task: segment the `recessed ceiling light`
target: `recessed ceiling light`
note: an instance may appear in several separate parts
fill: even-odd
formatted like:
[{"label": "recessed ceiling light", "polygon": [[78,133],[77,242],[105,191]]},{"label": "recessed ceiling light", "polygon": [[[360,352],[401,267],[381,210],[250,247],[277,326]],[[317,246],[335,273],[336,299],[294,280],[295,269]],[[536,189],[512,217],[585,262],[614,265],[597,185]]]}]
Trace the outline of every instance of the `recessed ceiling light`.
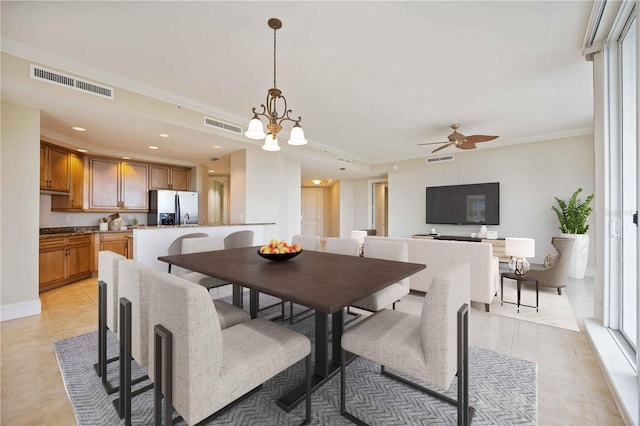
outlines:
[{"label": "recessed ceiling light", "polygon": [[159,149],[159,147],[155,146],[150,146],[147,148],[155,150]]},{"label": "recessed ceiling light", "polygon": [[123,158],[121,159],[129,160],[130,158],[131,157],[124,156],[120,158]]},{"label": "recessed ceiling light", "polygon": [[77,126],[70,127],[73,129],[73,130],[81,132],[85,132],[86,130],[85,128]]},{"label": "recessed ceiling light", "polygon": [[209,173],[215,173],[215,170],[209,170]]},{"label": "recessed ceiling light", "polygon": [[166,138],[170,138],[171,135],[166,133],[161,133],[160,132],[159,137]]},{"label": "recessed ceiling light", "polygon": [[212,148],[217,149],[221,148],[221,146],[219,145],[213,145]]},{"label": "recessed ceiling light", "polygon": [[77,149],[78,152],[84,153],[89,152],[85,149]]}]

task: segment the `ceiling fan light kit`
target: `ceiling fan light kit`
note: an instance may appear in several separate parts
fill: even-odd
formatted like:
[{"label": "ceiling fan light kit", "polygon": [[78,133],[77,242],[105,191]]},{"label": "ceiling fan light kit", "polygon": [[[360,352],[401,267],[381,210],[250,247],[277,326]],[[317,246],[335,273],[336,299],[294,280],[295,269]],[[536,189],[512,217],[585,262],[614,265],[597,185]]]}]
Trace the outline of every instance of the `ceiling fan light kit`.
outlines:
[{"label": "ceiling fan light kit", "polygon": [[[274,30],[274,35],[273,88],[269,89],[267,94],[266,105],[261,103],[262,111],[257,111],[255,107],[252,108],[253,116],[249,123],[245,136],[252,139],[264,139],[264,144],[262,148],[267,151],[277,151],[281,149],[278,143],[277,135],[282,129],[282,123],[285,121],[292,121],[294,125],[290,133],[290,138],[288,142],[291,145],[303,145],[307,143],[302,127],[300,125],[301,117],[294,119],[288,115],[293,111],[288,108],[286,99],[277,87],[276,80],[276,31],[282,27],[282,22],[276,18],[270,18],[267,25]],[[266,118],[268,123],[266,126],[269,133],[264,133],[264,128],[260,117]],[[282,105],[281,114],[277,113],[277,103],[281,100]]]},{"label": "ceiling fan light kit", "polygon": [[448,137],[448,141],[444,142],[421,143],[417,145],[426,145],[441,144],[443,145],[433,150],[432,153],[434,153],[449,147],[449,146],[453,146],[459,149],[465,150],[476,149],[476,143],[491,141],[499,137],[498,136],[476,135],[465,136],[457,131],[460,126],[459,124],[452,124],[450,127],[454,130]]}]

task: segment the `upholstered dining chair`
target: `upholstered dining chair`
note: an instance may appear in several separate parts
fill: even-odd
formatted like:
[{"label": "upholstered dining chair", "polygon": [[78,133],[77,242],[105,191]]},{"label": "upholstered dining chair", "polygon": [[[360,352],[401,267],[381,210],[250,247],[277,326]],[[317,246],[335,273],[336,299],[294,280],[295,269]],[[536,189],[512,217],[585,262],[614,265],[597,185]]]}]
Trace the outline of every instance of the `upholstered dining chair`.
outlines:
[{"label": "upholstered dining chair", "polygon": [[[355,302],[352,306],[372,312],[378,311],[388,306],[392,306],[395,310],[395,303],[410,292],[409,282],[408,277],[397,283],[394,283],[383,289],[359,301]],[[380,240],[368,241],[364,249],[364,256],[372,258],[408,262],[408,245],[404,242],[396,242]]]},{"label": "upholstered dining chair", "polygon": [[[167,255],[171,256],[173,255],[177,255],[182,253],[182,241],[189,238],[208,237],[208,234],[200,232],[198,233],[192,233],[183,235],[177,238],[171,243],[167,249]],[[172,268],[172,264],[168,264],[168,272],[176,275],[181,276],[188,271],[182,268],[176,266]]]},{"label": "upholstered dining chair", "polygon": [[355,239],[349,238],[342,238],[328,237],[325,241],[324,252],[344,255],[359,256],[360,252],[360,248],[359,241]]},{"label": "upholstered dining chair", "polygon": [[[147,285],[155,286],[150,299],[150,350],[154,355],[150,358],[149,369],[155,388],[154,404],[157,425],[164,411],[164,425],[172,425],[172,406],[188,425],[214,418],[226,407],[254,390],[270,378],[306,357],[306,417],[302,424],[309,423],[311,410],[310,373],[310,340],[302,334],[265,319],[255,319],[238,324],[223,330],[220,325],[219,315],[205,288],[187,282],[169,274],[162,274]],[[164,396],[164,410],[161,407]]]},{"label": "upholstered dining chair", "polygon": [[98,254],[98,362],[95,367],[98,375],[102,380],[102,384],[109,395],[119,390],[108,381],[107,374],[107,364],[119,360],[118,356],[107,360],[107,330],[109,330],[117,336],[118,330],[118,262],[127,258],[111,251],[100,251]]},{"label": "upholstered dining chair", "polygon": [[236,231],[231,233],[224,238],[224,248],[227,249],[250,247],[254,245],[254,230],[242,230],[240,231]]},{"label": "upholstered dining chair", "polygon": [[[184,239],[182,242],[182,254],[186,254],[199,252],[214,251],[225,249],[224,238],[216,236],[212,237],[200,237]],[[183,278],[201,285],[208,289],[210,289],[229,284],[227,281],[212,277],[198,272],[188,271],[181,276]]]},{"label": "upholstered dining chair", "polygon": [[573,248],[575,241],[570,238],[552,237],[551,243],[557,253],[546,257],[550,260],[544,264],[531,264],[526,276],[530,276],[538,278],[538,285],[541,287],[557,288],[558,295],[562,295],[562,288],[566,287],[569,271]]},{"label": "upholstered dining chair", "polygon": [[[132,385],[142,380],[132,380],[130,358],[134,359],[139,366],[147,366],[149,361],[149,315],[150,293],[157,290],[153,287],[154,277],[162,274],[147,265],[131,259],[125,259],[118,262],[119,283],[120,341],[120,391],[118,401],[118,410],[120,417],[125,419],[125,425],[131,425],[131,398],[150,389],[152,386],[145,386],[132,393]],[[224,329],[250,319],[249,313],[219,300],[212,300],[218,314],[221,328]]]},{"label": "upholstered dining chair", "polygon": [[[381,365],[381,373],[457,407],[459,425],[468,425],[473,412],[468,405],[468,312],[470,300],[470,265],[466,263],[457,263],[434,278],[425,296],[421,316],[387,309],[379,311],[345,331],[342,338],[341,377],[341,414],[354,423],[366,424],[346,410],[346,366],[348,353],[363,357]],[[441,390],[448,390],[457,373],[458,384],[456,400],[390,372],[386,369],[389,368]],[[361,387],[366,385],[365,378],[351,379]]]}]

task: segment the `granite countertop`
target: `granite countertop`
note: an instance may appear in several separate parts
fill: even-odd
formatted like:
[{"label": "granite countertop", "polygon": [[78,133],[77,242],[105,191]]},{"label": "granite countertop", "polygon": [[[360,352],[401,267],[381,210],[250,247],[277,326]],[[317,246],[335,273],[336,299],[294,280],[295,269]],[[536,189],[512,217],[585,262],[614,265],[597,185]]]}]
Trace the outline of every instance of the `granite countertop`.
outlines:
[{"label": "granite countertop", "polygon": [[131,232],[129,228],[125,231],[100,231],[98,226],[77,226],[75,227],[66,227],[44,228],[40,228],[40,239],[44,239],[62,237],[73,235],[77,235],[97,233],[125,233]]}]

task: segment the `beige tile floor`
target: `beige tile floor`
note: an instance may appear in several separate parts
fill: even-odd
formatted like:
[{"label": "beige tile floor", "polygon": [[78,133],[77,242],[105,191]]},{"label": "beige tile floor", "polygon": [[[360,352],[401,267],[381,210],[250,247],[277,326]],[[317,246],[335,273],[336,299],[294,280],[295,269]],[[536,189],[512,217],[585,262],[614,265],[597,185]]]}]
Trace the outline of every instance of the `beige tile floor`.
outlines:
[{"label": "beige tile floor", "polygon": [[[41,294],[42,315],[2,322],[0,326],[1,348],[1,408],[0,425],[74,425],[76,420],[66,394],[53,349],[52,342],[97,329],[97,280],[93,278]],[[576,332],[517,320],[486,313],[481,308],[472,310],[470,325],[471,344],[519,357],[538,363],[539,425],[623,425],[622,421],[584,332]],[[420,295],[411,294],[398,304],[399,309],[418,313],[421,306]],[[576,290],[578,304],[582,302],[582,308],[589,316],[588,305]],[[570,284],[567,293],[572,294],[571,285],[582,286],[582,280]]]}]

